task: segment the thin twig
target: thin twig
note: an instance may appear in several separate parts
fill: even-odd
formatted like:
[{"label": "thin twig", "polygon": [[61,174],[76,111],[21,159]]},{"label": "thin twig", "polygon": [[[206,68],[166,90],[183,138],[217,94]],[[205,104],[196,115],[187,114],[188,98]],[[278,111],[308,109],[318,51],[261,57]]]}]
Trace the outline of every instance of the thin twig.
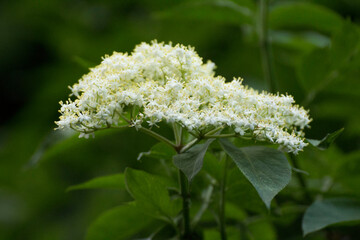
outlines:
[{"label": "thin twig", "polygon": [[145,133],[153,137],[158,140],[167,144],[175,149],[176,147],[176,145],[168,139],[149,129],[142,127],[140,127],[139,130],[140,131]]}]

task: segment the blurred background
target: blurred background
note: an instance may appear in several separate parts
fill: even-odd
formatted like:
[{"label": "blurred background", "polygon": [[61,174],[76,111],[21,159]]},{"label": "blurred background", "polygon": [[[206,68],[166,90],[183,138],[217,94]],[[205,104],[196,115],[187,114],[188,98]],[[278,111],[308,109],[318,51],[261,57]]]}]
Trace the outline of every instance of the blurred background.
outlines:
[{"label": "blurred background", "polygon": [[[55,123],[58,118],[59,101],[67,99],[69,92],[68,86],[74,84],[91,67],[100,63],[101,57],[114,51],[131,52],[136,44],[154,40],[192,45],[205,60],[212,60],[217,66],[217,73],[230,80],[234,77],[244,77],[244,83],[260,90],[267,90],[263,75],[259,41],[258,2],[250,0],[216,1],[122,0],[87,1],[79,0],[18,0],[0,2],[0,68],[1,72],[0,89],[0,100],[3,105],[0,117],[0,239],[27,239],[32,240],[83,239],[88,225],[102,212],[129,198],[126,193],[106,190],[66,192],[67,187],[98,176],[121,172],[128,166],[152,168],[152,160],[137,161],[138,152],[148,151],[155,141],[147,137],[131,130],[98,132],[93,140],[79,139],[71,133],[54,133]],[[307,130],[307,137],[318,139],[343,127],[345,131],[333,146],[325,152],[311,149],[299,155],[301,168],[309,172],[308,183],[316,191],[324,186],[324,180],[340,183],[341,194],[359,197],[360,171],[360,83],[360,60],[358,26],[360,18],[360,2],[356,0],[329,0],[283,1],[270,1],[269,20],[269,37],[272,49],[272,62],[277,91],[293,95],[297,103],[306,105],[313,119],[312,128]],[[285,231],[287,225],[270,225],[275,239],[286,239],[287,231],[295,233],[301,238],[300,223]]]}]

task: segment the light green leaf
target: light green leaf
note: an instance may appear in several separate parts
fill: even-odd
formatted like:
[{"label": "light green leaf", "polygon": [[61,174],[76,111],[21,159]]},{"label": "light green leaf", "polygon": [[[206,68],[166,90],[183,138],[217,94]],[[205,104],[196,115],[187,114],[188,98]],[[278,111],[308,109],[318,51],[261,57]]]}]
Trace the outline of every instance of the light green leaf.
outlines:
[{"label": "light green leaf", "polygon": [[326,135],[323,139],[319,140],[311,139],[307,139],[308,142],[312,145],[320,149],[321,150],[325,150],[330,147],[330,145],[334,142],[337,137],[339,137],[344,130],[344,128],[342,128],[332,133]]},{"label": "light green leaf", "polygon": [[205,0],[201,1],[190,1],[179,5],[161,12],[156,12],[155,17],[159,18],[184,19],[213,21],[215,22],[237,24],[241,24],[246,23],[251,24],[253,20],[254,13],[253,13],[251,1],[241,1],[239,4],[229,0]]},{"label": "light green leaf", "polygon": [[174,165],[180,169],[187,177],[190,182],[194,177],[201,169],[203,165],[203,160],[206,152],[209,146],[214,139],[209,139],[206,143],[197,145],[185,152],[177,155],[174,155],[173,159]]},{"label": "light green leaf", "polygon": [[261,221],[256,221],[249,224],[248,226],[248,230],[252,240],[276,240],[278,239],[275,228],[271,222],[267,220],[259,220]]},{"label": "light green leaf", "polygon": [[308,52],[312,50],[316,47],[321,48],[327,47],[330,42],[330,38],[322,34],[315,32],[292,32],[285,30],[274,30],[269,33],[272,44],[277,45],[288,48],[301,51],[302,52]]},{"label": "light green leaf", "polygon": [[79,65],[80,66],[87,70],[92,67],[96,65],[96,63],[90,61],[82,57],[78,56],[73,56],[73,61]]},{"label": "light green leaf", "polygon": [[270,204],[275,195],[283,189],[289,182],[291,178],[291,167],[285,155],[281,151],[274,149],[265,147],[257,146],[238,148],[227,140],[221,138],[220,143],[225,151],[233,160],[239,169],[255,188],[263,201],[268,208],[270,208]]},{"label": "light green leaf", "polygon": [[125,177],[126,187],[128,191],[133,197],[136,201],[138,207],[143,209],[146,213],[154,217],[167,221],[176,216],[180,209],[180,205],[178,201],[174,200],[170,200],[170,197],[167,190],[167,187],[171,186],[171,180],[158,176],[147,173],[143,171],[127,168],[125,171]]},{"label": "light green leaf", "polygon": [[147,216],[137,209],[137,208],[134,202],[127,204],[116,207],[104,213],[97,219],[91,224],[87,231],[86,240],[117,240],[128,239],[137,234],[143,229],[151,225],[154,220],[150,217]]},{"label": "light green leaf", "polygon": [[137,160],[141,160],[141,158],[145,156],[148,157],[158,159],[163,159],[167,160],[168,159],[172,159],[173,155],[177,154],[176,153],[176,152],[173,148],[166,144],[162,142],[156,144],[147,152],[141,152],[138,157]]},{"label": "light green leaf", "polygon": [[330,225],[343,222],[356,221],[360,220],[360,202],[355,200],[342,198],[335,199],[327,199],[320,201],[314,202],[306,211],[302,223],[303,234],[306,235],[312,232],[317,231],[326,227]]},{"label": "light green leaf", "polygon": [[68,191],[84,189],[116,189],[125,190],[125,181],[124,174],[115,174],[113,175],[98,177],[78,185],[71,186],[66,190]]},{"label": "light green leaf", "polygon": [[329,9],[316,4],[308,3],[285,3],[283,4],[279,4],[275,6],[270,10],[269,17],[269,24],[270,28],[275,29],[311,29],[319,31],[326,33],[330,33],[337,29],[341,27],[342,19],[338,14]]},{"label": "light green leaf", "polygon": [[226,218],[232,219],[240,221],[244,221],[247,217],[246,211],[240,208],[239,207],[239,206],[234,204],[230,202],[226,202],[225,205],[225,214]]}]

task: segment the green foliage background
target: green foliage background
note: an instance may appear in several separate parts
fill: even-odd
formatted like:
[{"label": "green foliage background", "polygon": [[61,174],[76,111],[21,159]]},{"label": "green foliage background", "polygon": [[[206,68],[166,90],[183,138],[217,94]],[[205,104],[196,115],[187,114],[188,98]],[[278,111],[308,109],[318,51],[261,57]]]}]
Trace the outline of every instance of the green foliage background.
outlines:
[{"label": "green foliage background", "polygon": [[[121,190],[86,190],[65,192],[68,187],[99,176],[122,173],[126,167],[138,168],[154,173],[165,172],[160,162],[150,158],[137,159],[139,152],[147,152],[156,142],[149,137],[131,130],[98,132],[95,139],[86,140],[64,134],[53,133],[54,122],[58,117],[59,100],[66,99],[69,92],[67,86],[75,82],[93,66],[98,64],[104,54],[110,54],[114,51],[130,52],[137,43],[154,40],[192,45],[205,60],[210,59],[217,64],[217,73],[229,79],[239,76],[244,77],[244,83],[261,90],[266,89],[261,62],[258,33],[257,14],[258,3],[252,0],[154,1],[139,0],[135,1],[102,1],[19,0],[0,2],[0,58],[1,80],[0,85],[2,108],[0,123],[0,239],[27,239],[32,240],[83,239],[90,224],[103,212],[131,199],[129,194]],[[343,197],[360,198],[360,107],[360,37],[358,24],[360,15],[360,3],[356,0],[328,0],[284,1],[270,1],[269,23],[274,72],[278,92],[292,94],[298,103],[306,105],[313,119],[312,126],[307,132],[307,138],[320,139],[328,133],[344,127],[344,132],[328,150],[324,151],[309,147],[299,155],[299,167],[310,174],[304,176],[312,198]],[[304,197],[297,179],[293,177],[291,183],[280,193],[269,215],[247,181],[234,182],[229,188],[228,200],[235,205],[234,210],[228,212],[243,225],[248,236],[235,236],[230,239],[302,239],[301,218],[305,209],[311,202],[301,201]],[[334,237],[339,236],[355,239],[360,235],[359,225],[335,226],[330,231],[311,234],[305,239],[341,239]],[[205,239],[217,239],[216,229],[205,231]],[[171,136],[171,132],[162,127],[162,134]]]}]

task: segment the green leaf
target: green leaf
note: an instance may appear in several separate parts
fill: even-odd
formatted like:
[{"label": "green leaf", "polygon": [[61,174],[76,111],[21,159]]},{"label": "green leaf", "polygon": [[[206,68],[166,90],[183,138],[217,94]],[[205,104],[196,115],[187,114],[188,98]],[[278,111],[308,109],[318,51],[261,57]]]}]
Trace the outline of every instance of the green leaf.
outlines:
[{"label": "green leaf", "polygon": [[214,139],[208,139],[205,144],[200,144],[196,145],[187,151],[183,153],[176,155],[174,155],[173,159],[174,165],[180,169],[187,177],[190,182],[201,169],[203,165],[203,160],[206,152],[209,146]]},{"label": "green leaf", "polygon": [[226,202],[225,205],[225,214],[226,218],[232,219],[240,221],[244,221],[247,217],[246,211],[244,210],[243,210],[236,205],[230,202]]},{"label": "green leaf", "polygon": [[84,189],[118,189],[125,190],[125,181],[124,174],[113,174],[115,175],[104,176],[92,179],[88,181],[77,185],[71,186],[66,190],[68,191]]},{"label": "green leaf", "polygon": [[39,163],[39,162],[46,153],[52,148],[62,142],[67,141],[65,140],[71,141],[73,136],[74,136],[74,131],[70,130],[58,130],[56,131],[51,131],[40,143],[36,150],[25,167],[27,168],[32,167]]},{"label": "green leaf", "polygon": [[274,30],[269,33],[272,44],[291,49],[297,50],[303,52],[308,52],[312,50],[316,47],[321,48],[327,47],[330,43],[330,38],[322,34],[315,32],[292,32],[284,30]]},{"label": "green leaf", "polygon": [[82,57],[78,56],[73,56],[73,61],[79,65],[80,66],[87,70],[92,67],[96,65],[96,63],[90,61]]},{"label": "green leaf", "polygon": [[275,29],[311,29],[319,31],[326,33],[330,33],[337,29],[341,27],[342,22],[342,18],[338,14],[331,10],[327,8],[317,5],[310,3],[285,3],[274,6],[270,11],[269,16],[269,24],[270,28]]},{"label": "green leaf", "polygon": [[339,30],[335,32],[332,38],[331,43],[329,48],[317,49],[304,56],[302,63],[299,69],[299,75],[302,85],[307,91],[315,93],[324,90],[337,93],[351,92],[358,95],[358,91],[353,89],[357,89],[360,87],[358,79],[359,70],[358,65],[360,62],[360,34],[357,26],[349,22],[344,22]]},{"label": "green leaf", "polygon": [[223,23],[240,24],[246,23],[250,24],[253,22],[253,18],[254,14],[252,8],[254,7],[251,1],[243,1],[239,4],[229,0],[207,0],[203,1],[192,1],[184,3],[167,10],[155,13],[155,17],[163,19],[163,18],[168,19],[166,18],[185,20],[183,19],[197,20],[201,20],[217,22]]},{"label": "green leaf", "polygon": [[312,232],[317,231],[326,227],[333,224],[352,221],[356,221],[360,220],[360,202],[356,200],[351,199],[339,198],[334,199],[327,199],[320,201],[314,202],[306,211],[302,223],[302,227],[304,236]]},{"label": "green leaf", "polygon": [[208,152],[205,155],[204,159],[203,168],[207,173],[219,183],[220,183],[223,176],[223,166],[225,162],[226,161],[219,161],[216,156]]},{"label": "green leaf", "polygon": [[141,152],[138,157],[137,160],[141,160],[141,158],[145,156],[148,157],[156,159],[172,159],[173,155],[177,154],[176,153],[176,152],[173,148],[166,144],[162,142],[156,144],[147,152]]},{"label": "green leaf", "polygon": [[326,135],[323,139],[319,140],[311,139],[307,139],[308,142],[315,147],[316,147],[321,150],[325,150],[330,147],[330,145],[334,142],[337,137],[339,137],[344,130],[344,128],[342,128],[332,133]]},{"label": "green leaf", "polygon": [[254,213],[262,213],[266,214],[267,212],[266,206],[264,204],[257,191],[249,181],[237,168],[233,168],[228,170],[227,183],[227,188],[226,197],[227,201],[233,203],[239,208],[247,210]]},{"label": "green leaf", "polygon": [[171,201],[167,189],[171,184],[171,180],[158,176],[147,173],[143,171],[127,168],[125,171],[125,179],[126,187],[128,191],[133,197],[136,201],[138,207],[143,209],[146,213],[154,217],[167,221],[176,216],[180,209],[179,202],[175,200]]},{"label": "green leaf", "polygon": [[194,227],[199,223],[203,215],[208,208],[211,201],[212,196],[214,187],[211,185],[208,186],[208,187],[203,190],[201,196],[201,200],[202,202],[200,207],[196,214],[193,218],[191,224]]},{"label": "green leaf", "polygon": [[253,240],[274,240],[278,239],[277,236],[275,228],[272,223],[268,220],[261,220],[250,223],[248,226],[248,230]]},{"label": "green leaf", "polygon": [[220,143],[225,151],[233,160],[237,166],[244,175],[252,184],[255,188],[268,209],[270,208],[270,204],[275,195],[283,189],[289,182],[291,178],[291,167],[285,155],[281,151],[274,149],[265,147],[257,146],[238,148],[227,140],[221,138]]},{"label": "green leaf", "polygon": [[154,221],[152,218],[145,215],[137,209],[137,208],[134,202],[127,204],[116,207],[104,213],[97,219],[91,224],[87,231],[86,240],[116,240],[129,239],[140,232],[143,229],[151,225]]}]

